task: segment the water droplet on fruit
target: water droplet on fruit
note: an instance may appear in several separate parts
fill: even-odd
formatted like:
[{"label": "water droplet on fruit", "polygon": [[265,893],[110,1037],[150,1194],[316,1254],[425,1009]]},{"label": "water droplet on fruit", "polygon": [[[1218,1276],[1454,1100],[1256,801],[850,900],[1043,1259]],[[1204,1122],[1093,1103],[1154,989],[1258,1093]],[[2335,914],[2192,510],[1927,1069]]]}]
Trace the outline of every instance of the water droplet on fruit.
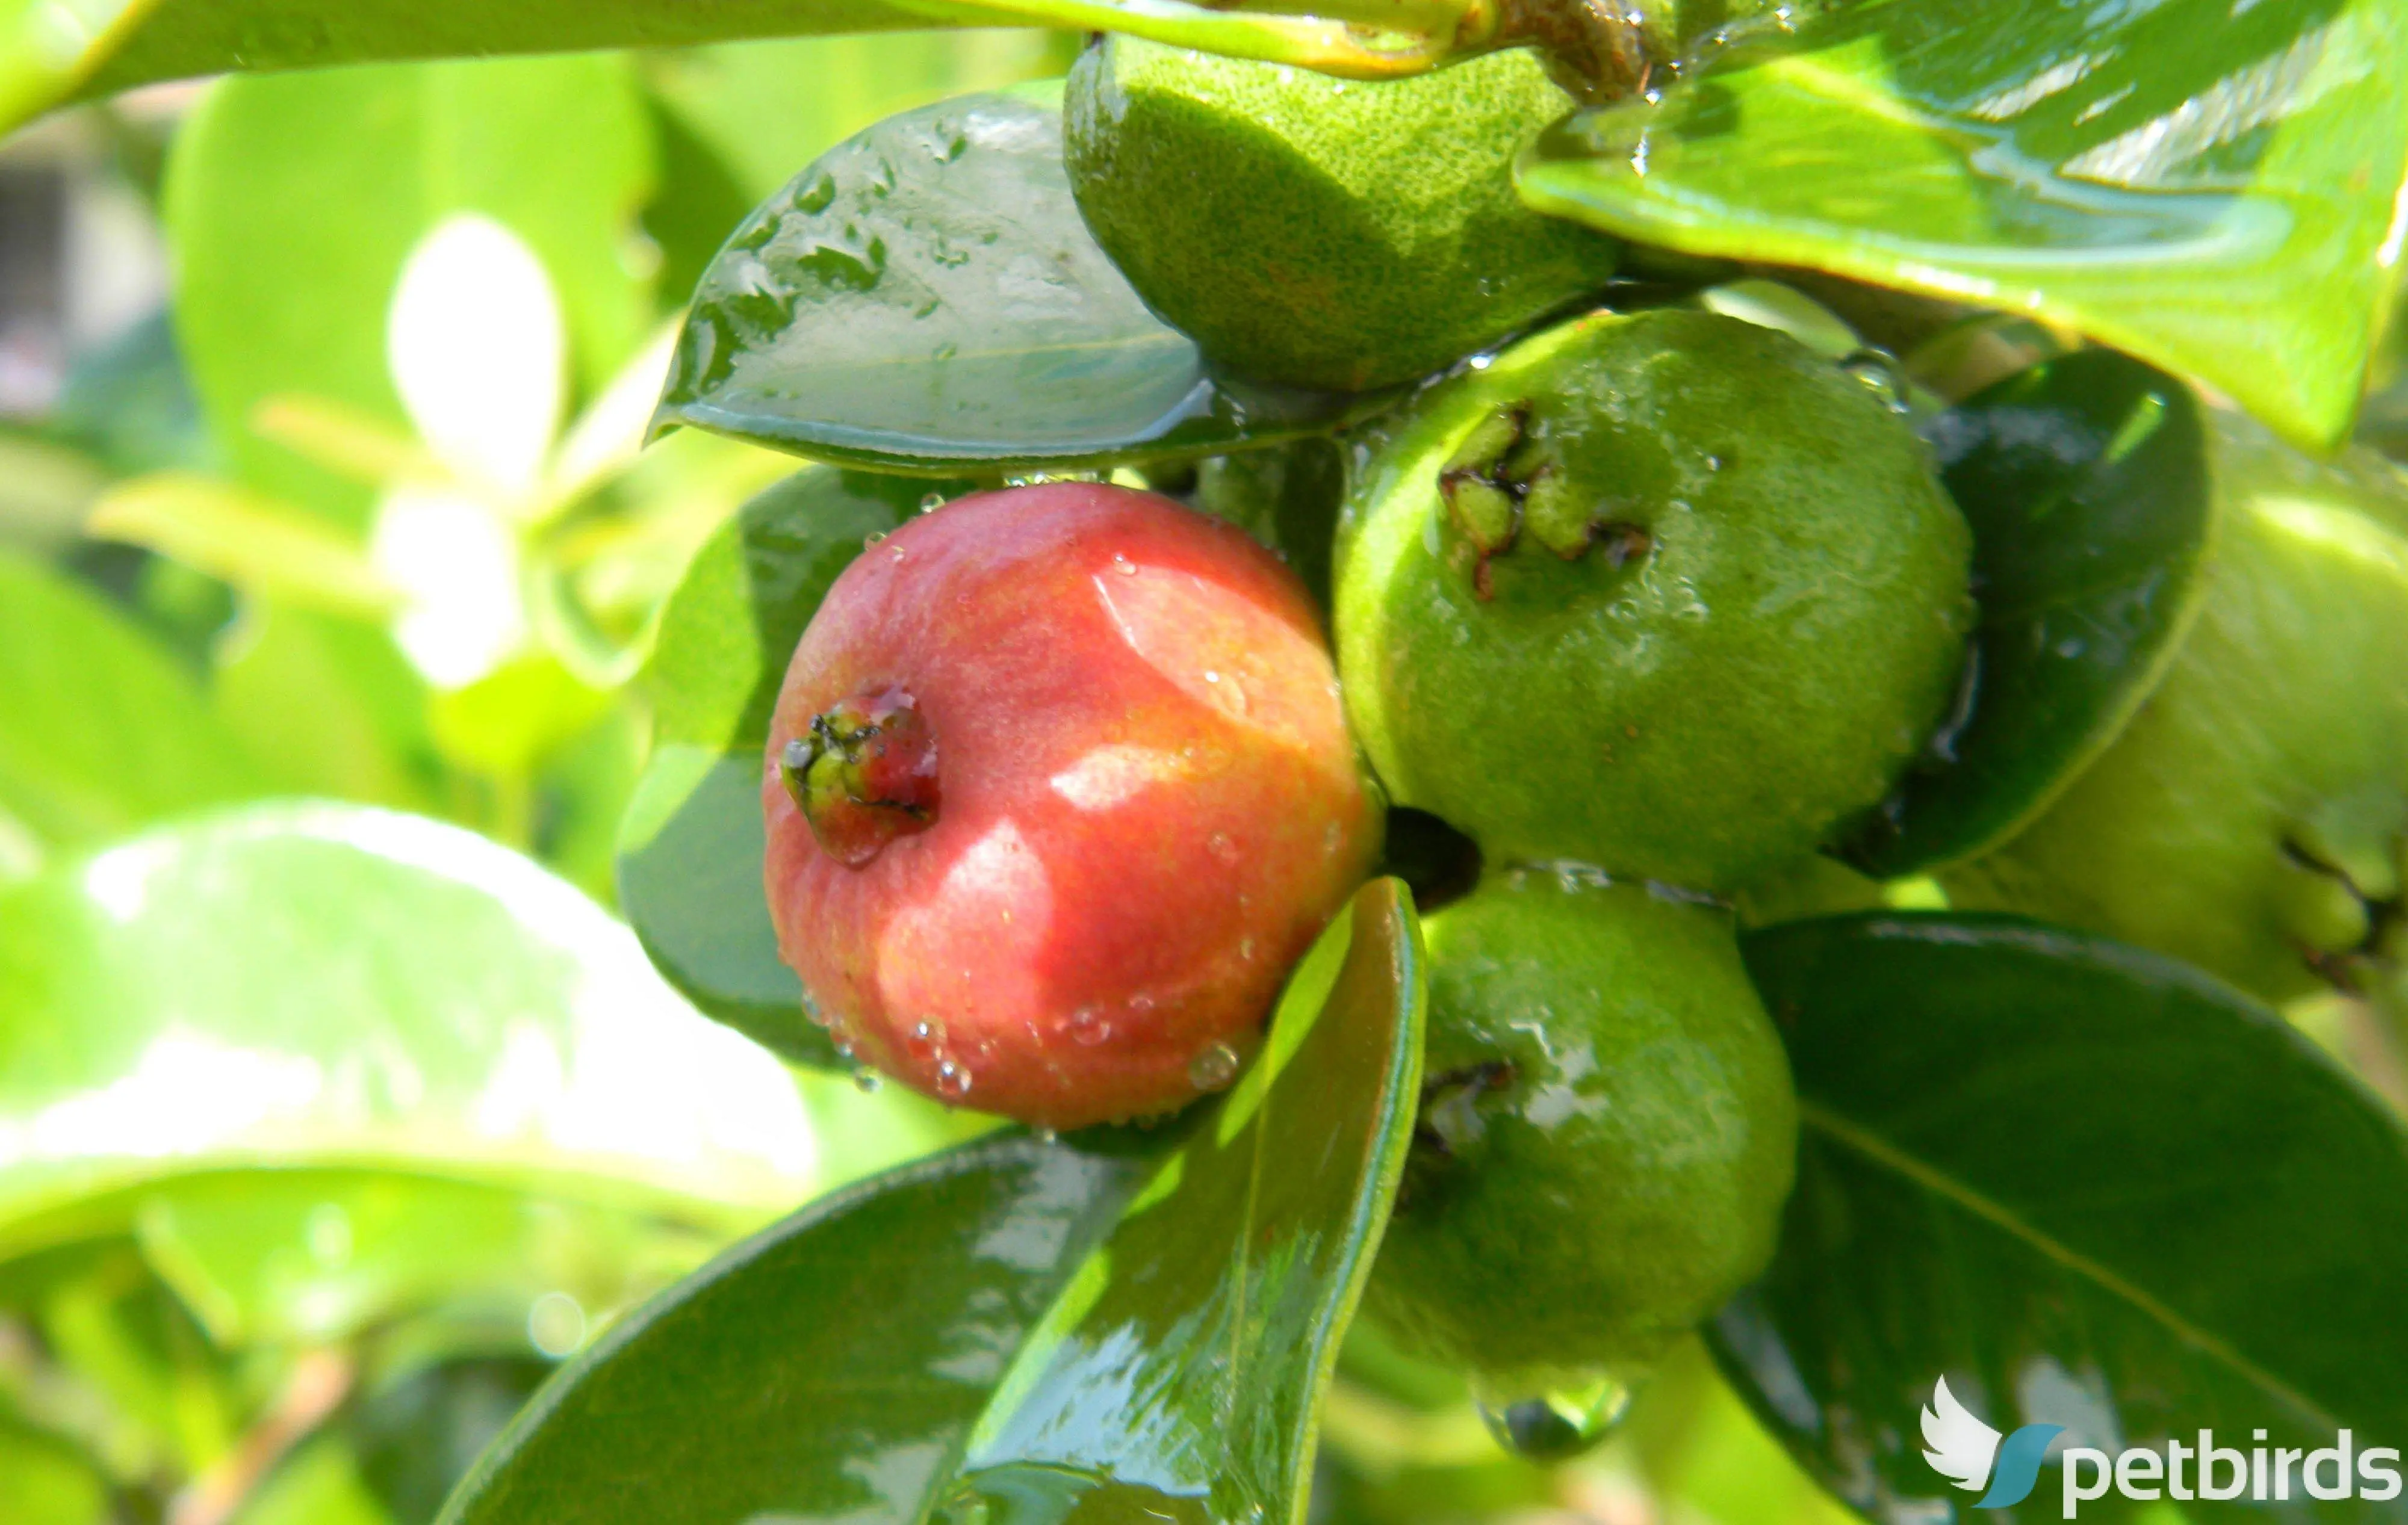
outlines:
[{"label": "water droplet on fruit", "polygon": [[1135,564],[1123,555],[1116,552],[1112,559],[1112,567],[1115,573],[1125,576],[1135,576],[1138,570]]},{"label": "water droplet on fruit", "polygon": [[892,563],[900,563],[906,559],[906,550],[900,547],[895,547],[890,549],[890,559]]},{"label": "water droplet on fruit", "polygon": [[881,1087],[883,1078],[875,1071],[865,1067],[854,1071],[852,1077],[856,1088],[865,1093],[875,1093]]},{"label": "water droplet on fruit", "polygon": [[1054,1129],[1041,1127],[1035,1130],[1032,1135],[1035,1141],[1040,1144],[1049,1146],[1058,1142],[1058,1134]]},{"label": "water droplet on fruit", "polygon": [[1111,1027],[1094,1005],[1081,1006],[1070,1015],[1066,1025],[1068,1035],[1074,1043],[1083,1047],[1094,1047],[1106,1042],[1111,1036]]},{"label": "water droplet on fruit", "polygon": [[1573,1457],[1597,1446],[1619,1423],[1629,1408],[1631,1390],[1625,1382],[1604,1376],[1584,1387],[1552,1391],[1515,1401],[1495,1402],[1481,1396],[1478,1409],[1495,1439],[1506,1448],[1533,1461],[1553,1461]]},{"label": "water droplet on fruit", "polygon": [[933,492],[924,495],[918,502],[918,511],[924,514],[931,512],[943,506],[946,500],[942,493]]},{"label": "water droplet on fruit", "polygon": [[1132,997],[1127,1003],[1128,1008],[1132,1013],[1140,1015],[1151,1012],[1155,1007],[1155,1000],[1152,995],[1140,994]]},{"label": "water droplet on fruit", "polygon": [[1865,349],[1852,353],[1840,363],[1842,370],[1872,391],[1891,410],[1901,413],[1908,410],[1905,384],[1893,357],[1879,349]]},{"label": "water droplet on fruit", "polygon": [[915,1022],[910,1033],[907,1043],[908,1049],[917,1057],[930,1057],[942,1048],[946,1040],[946,1029],[941,1020],[930,1017]]},{"label": "water droplet on fruit", "polygon": [[957,1101],[968,1094],[972,1087],[972,1075],[968,1067],[955,1060],[948,1058],[939,1062],[935,1073],[935,1089],[940,1096],[948,1100]]},{"label": "water droplet on fruit", "polygon": [[865,537],[863,544],[865,549],[873,549],[882,542],[886,537],[887,532],[874,532]]},{"label": "water droplet on fruit", "polygon": [[1208,840],[1208,848],[1213,856],[1226,865],[1238,863],[1240,854],[1236,845],[1226,833],[1213,832]]},{"label": "water droplet on fruit", "polygon": [[1254,938],[1249,936],[1241,939],[1239,948],[1239,955],[1241,962],[1250,962],[1254,961],[1256,955],[1256,943]]},{"label": "water droplet on fruit", "polygon": [[1240,1062],[1236,1051],[1226,1044],[1215,1043],[1201,1050],[1190,1062],[1187,1073],[1191,1084],[1201,1093],[1225,1090],[1236,1077]]},{"label": "water droplet on fruit", "polygon": [[1221,676],[1216,670],[1208,670],[1203,674],[1206,683],[1218,684],[1221,680]]}]

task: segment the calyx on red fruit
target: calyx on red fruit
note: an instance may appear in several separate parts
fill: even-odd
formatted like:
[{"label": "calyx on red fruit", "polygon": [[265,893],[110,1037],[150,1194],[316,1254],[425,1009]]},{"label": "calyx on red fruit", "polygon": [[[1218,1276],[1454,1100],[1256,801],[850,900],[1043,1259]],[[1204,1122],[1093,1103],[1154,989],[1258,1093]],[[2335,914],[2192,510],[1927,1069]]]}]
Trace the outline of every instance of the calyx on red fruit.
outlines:
[{"label": "calyx on red fruit", "polygon": [[782,950],[816,1015],[863,1061],[931,1095],[1057,1129],[1163,1113],[1229,1083],[1295,962],[1365,873],[1378,838],[1378,806],[1358,770],[1315,609],[1293,575],[1237,528],[1148,492],[1062,482],[969,496],[911,521],[866,550],[832,587],[795,652],[774,717],[762,796],[769,834],[765,880]]},{"label": "calyx on red fruit", "polygon": [[910,694],[896,685],[882,684],[845,700],[812,720],[807,735],[788,742],[779,762],[783,784],[822,848],[838,861],[853,867],[870,861],[893,837],[923,831],[934,822],[939,802],[937,745]]}]

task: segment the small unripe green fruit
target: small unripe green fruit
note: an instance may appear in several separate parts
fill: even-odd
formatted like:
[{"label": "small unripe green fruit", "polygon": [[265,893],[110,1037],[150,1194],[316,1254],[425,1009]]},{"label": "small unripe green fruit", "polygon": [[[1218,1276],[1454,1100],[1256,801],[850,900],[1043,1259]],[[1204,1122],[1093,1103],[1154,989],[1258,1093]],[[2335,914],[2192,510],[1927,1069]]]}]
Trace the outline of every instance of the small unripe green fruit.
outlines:
[{"label": "small unripe green fruit", "polygon": [[2408,480],[2371,452],[2354,452],[2332,463],[2314,463],[2240,422],[2227,420],[2215,462],[2223,504],[2197,622],[2157,689],[2115,740],[2039,819],[1996,851],[1942,876],[1953,905],[2014,910],[2115,937],[2191,961],[2270,1000],[2286,1000],[2331,983],[2353,984],[2399,958],[2403,851],[2408,848]]},{"label": "small unripe green fruit", "polygon": [[1796,1105],[1784,1053],[1741,962],[1728,913],[1631,887],[1519,869],[1497,875],[1425,921],[1431,980],[1422,1113],[1401,1194],[1368,1291],[1369,1307],[1412,1346],[1466,1368],[1487,1395],[1506,1401],[1608,1377],[1628,1382],[1768,1264],[1795,1169]]},{"label": "small unripe green fruit", "polygon": [[1523,143],[1573,107],[1529,51],[1495,52],[1415,78],[1383,82],[1345,81],[1299,68],[1202,54],[1115,36],[1090,49],[1071,70],[1065,103],[1067,160],[1075,196],[1095,237],[1150,306],[1228,369],[1258,380],[1327,390],[1362,390],[1425,376],[1602,285],[1616,266],[1618,244],[1604,235],[1526,209],[1512,192],[1510,164]]},{"label": "small unripe green fruit", "polygon": [[1664,308],[1632,315],[1595,313],[1543,332],[1429,391],[1369,449],[1341,515],[1334,596],[1340,669],[1356,733],[1396,803],[1435,813],[1476,839],[1490,862],[1584,861],[1620,876],[1723,892],[1810,850],[1883,798],[1942,719],[1957,686],[1970,621],[1970,533],[1905,420],[1863,382],[1775,331],[1707,313]]}]

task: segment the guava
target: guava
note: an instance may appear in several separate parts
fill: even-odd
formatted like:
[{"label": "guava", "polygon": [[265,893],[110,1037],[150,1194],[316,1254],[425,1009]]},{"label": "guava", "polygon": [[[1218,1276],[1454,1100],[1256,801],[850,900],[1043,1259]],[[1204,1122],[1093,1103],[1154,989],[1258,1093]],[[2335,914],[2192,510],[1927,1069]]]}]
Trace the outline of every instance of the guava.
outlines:
[{"label": "guava", "polygon": [[1427,392],[1365,446],[1340,518],[1335,573],[1335,626],[1351,717],[1392,802],[1431,812],[1471,835],[1491,863],[1574,859],[1626,876],[1721,893],[1808,851],[1880,801],[1951,705],[1971,626],[1970,533],[1905,420],[1868,385],[1781,333],[1706,312],[1659,308],[1630,315],[1596,312],[1542,332]]},{"label": "guava", "polygon": [[1496,874],[1425,923],[1431,978],[1422,1108],[1401,1192],[1367,1294],[1367,1304],[1403,1342],[1469,1371],[1482,1392],[1504,1402],[1606,1378],[1627,1382],[1767,1265],[1794,1174],[1797,1115],[1785,1055],[1741,962],[1728,912],[1586,874],[1515,868]]},{"label": "guava", "polygon": [[1499,51],[1411,78],[1382,82],[1344,81],[1300,68],[1203,54],[1112,35],[1089,49],[1071,70],[1065,103],[1066,156],[1074,194],[1093,235],[1149,306],[1227,369],[1260,381],[1329,390],[1361,390],[1420,378],[1603,285],[1616,266],[1618,245],[1607,235],[1526,209],[1512,192],[1510,164],[1521,144],[1574,106],[1530,51]]},{"label": "guava", "polygon": [[869,547],[834,583],[797,646],[775,710],[762,797],[769,834],[765,879],[782,955],[799,975],[813,1013],[862,1061],[932,1096],[1056,1129],[1162,1114],[1229,1082],[1294,962],[1364,875],[1379,839],[1379,807],[1356,763],[1315,610],[1292,574],[1237,528],[1148,492],[1064,482],[967,496],[912,520]]},{"label": "guava", "polygon": [[2332,984],[2356,985],[2369,962],[2389,962],[2400,922],[2403,839],[2408,837],[2408,479],[2372,452],[2354,451],[2331,463],[2310,461],[2237,419],[2222,418],[2215,454],[2220,515],[2196,623],[2159,683],[2117,738],[2042,816],[1999,849],[1941,876],[1953,905],[2015,910],[2176,955],[2276,1002]]}]

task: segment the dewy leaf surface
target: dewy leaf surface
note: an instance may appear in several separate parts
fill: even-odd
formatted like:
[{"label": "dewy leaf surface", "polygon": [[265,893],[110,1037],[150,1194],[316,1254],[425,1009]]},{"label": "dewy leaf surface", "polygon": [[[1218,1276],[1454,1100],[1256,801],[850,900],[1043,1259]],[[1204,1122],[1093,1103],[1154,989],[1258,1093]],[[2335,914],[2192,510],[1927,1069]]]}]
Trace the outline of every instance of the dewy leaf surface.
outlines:
[{"label": "dewy leaf surface", "polygon": [[2206,432],[2196,398],[2180,383],[2123,354],[2093,349],[2041,364],[1998,383],[1927,424],[1945,484],[1974,530],[1974,584],[1981,613],[1972,642],[1972,708],[1942,761],[1908,774],[1897,796],[1853,846],[1850,858],[1869,874],[1889,878],[1971,857],[2003,840],[2038,814],[2105,748],[2149,693],[2188,630],[2214,515]]},{"label": "dewy leaf surface", "polygon": [[823,459],[928,474],[1091,465],[1177,454],[1204,454],[1327,427],[1341,417],[1345,400],[1242,386],[1209,376],[1196,343],[1156,319],[1087,232],[1064,169],[1059,105],[1017,95],[974,94],[890,118],[830,150],[746,219],[703,277],[661,406],[659,424],[690,424]]},{"label": "dewy leaf surface", "polygon": [[[1793,923],[1750,935],[1745,957],[1789,1048],[1804,1117],[1799,1178],[1773,1269],[1714,1326],[1722,1361],[1769,1424],[1828,1486],[1877,1521],[1928,1520],[1965,1501],[1923,1460],[1919,1414],[1942,1376],[1963,1404],[2001,1432],[2030,1422],[2066,1425],[2066,1444],[2113,1451],[2216,1431],[2220,1445],[2320,1447],[2346,1426],[2364,1447],[2408,1438],[2408,1141],[2396,1119],[2277,1016],[2186,965],[2112,943],[2005,917],[1876,915]],[[2061,1475],[2050,1465],[2017,1520],[2058,1519]],[[2335,1518],[2392,1518],[2390,1506],[2294,1500],[2285,1509]]]},{"label": "dewy leaf surface", "polygon": [[2103,5],[1972,5],[1956,0],[1872,0],[1828,7],[1791,35],[1775,30],[1741,42],[1664,91],[1662,96],[1579,114],[1542,135],[1519,166],[1523,195],[1537,207],[1682,251],[1805,266],[2046,318],[2215,386],[2300,444],[2328,446],[2345,435],[2367,365],[2369,342],[2392,303],[2401,232],[2395,214],[2408,161],[2408,17],[2393,0],[2306,0],[2243,6],[2225,0],[2107,0]]},{"label": "dewy leaf surface", "polygon": [[1362,891],[1293,978],[1264,1056],[1235,1090],[1151,1140],[1122,1132],[1052,1143],[1004,1135],[899,1171],[823,1202],[730,1254],[623,1325],[557,1379],[491,1451],[446,1508],[443,1525],[738,1525],[774,1518],[898,1525],[961,1518],[1138,1519],[1299,1518],[1322,1388],[1383,1228],[1417,1103],[1423,984],[1416,926],[1400,887],[1383,880]]},{"label": "dewy leaf surface", "polygon": [[572,887],[473,834],[419,818],[326,803],[260,805],[138,835],[0,894],[0,1245],[44,1237],[48,1222],[169,1178],[257,1164],[411,1171],[610,1200],[668,1203],[739,1226],[809,1191],[815,1145],[792,1078],[768,1054],[698,1016],[655,977],[632,937]]},{"label": "dewy leaf surface", "polygon": [[1302,1520],[1321,1397],[1390,1212],[1419,1103],[1424,984],[1417,922],[1400,882],[1383,878],[1362,891],[1295,975],[1263,1057],[1156,1174],[1031,1335],[973,1434],[953,1506],[958,1517],[982,1500],[996,1517],[1128,1518]]}]

